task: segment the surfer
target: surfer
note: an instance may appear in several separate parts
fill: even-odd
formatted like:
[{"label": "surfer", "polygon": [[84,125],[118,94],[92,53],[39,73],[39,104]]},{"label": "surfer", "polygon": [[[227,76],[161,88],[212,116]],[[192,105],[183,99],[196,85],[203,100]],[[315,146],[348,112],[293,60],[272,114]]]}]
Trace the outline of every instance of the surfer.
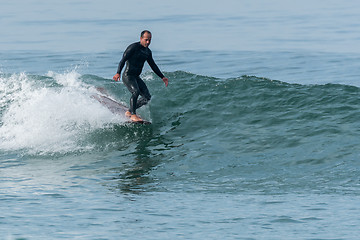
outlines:
[{"label": "surfer", "polygon": [[[151,98],[149,91],[144,81],[140,77],[145,61],[147,61],[152,70],[164,81],[166,88],[168,85],[168,78],[165,77],[160,70],[153,59],[151,50],[148,48],[151,42],[151,36],[152,38],[151,31],[145,30],[141,32],[140,42],[136,42],[128,46],[124,53],[122,58],[119,63],[117,71],[113,78],[115,81],[119,81],[121,72],[126,63],[125,69],[122,75],[122,80],[125,85],[128,89],[132,95],[130,99],[130,109],[124,114],[128,117],[133,121],[142,121],[142,119],[136,115],[136,109],[148,103]],[[139,95],[142,97],[138,100]]]}]

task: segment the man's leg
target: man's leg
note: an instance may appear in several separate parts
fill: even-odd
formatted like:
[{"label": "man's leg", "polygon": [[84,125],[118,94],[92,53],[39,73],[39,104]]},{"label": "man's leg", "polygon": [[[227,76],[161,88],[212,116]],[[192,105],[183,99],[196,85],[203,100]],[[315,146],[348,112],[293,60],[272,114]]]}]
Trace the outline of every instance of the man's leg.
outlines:
[{"label": "man's leg", "polygon": [[131,76],[123,74],[122,78],[123,82],[130,92],[132,94],[130,100],[130,105],[129,110],[131,114],[136,114],[137,104],[137,99],[140,94],[140,90],[137,82],[137,78],[135,76]]},{"label": "man's leg", "polygon": [[136,108],[140,108],[142,106],[146,104],[150,101],[151,97],[151,96],[147,87],[144,81],[139,77],[137,79],[137,83],[140,90],[140,92],[141,98],[137,101]]}]

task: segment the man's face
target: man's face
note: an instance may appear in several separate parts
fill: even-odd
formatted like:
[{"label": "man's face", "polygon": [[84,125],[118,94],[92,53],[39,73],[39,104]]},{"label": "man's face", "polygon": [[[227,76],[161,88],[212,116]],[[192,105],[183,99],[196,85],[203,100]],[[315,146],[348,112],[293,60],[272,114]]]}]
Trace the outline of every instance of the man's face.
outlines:
[{"label": "man's face", "polygon": [[145,47],[147,48],[150,44],[151,42],[151,34],[150,34],[146,32],[147,33],[144,33],[143,37],[140,38],[140,44]]}]

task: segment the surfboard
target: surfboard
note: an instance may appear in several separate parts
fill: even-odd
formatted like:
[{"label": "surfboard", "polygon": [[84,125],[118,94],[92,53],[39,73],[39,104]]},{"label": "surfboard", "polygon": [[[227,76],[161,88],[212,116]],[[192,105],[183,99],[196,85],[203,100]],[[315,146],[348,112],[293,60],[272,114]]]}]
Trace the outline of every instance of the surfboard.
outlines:
[{"label": "surfboard", "polygon": [[[93,94],[92,97],[97,100],[104,106],[108,108],[112,113],[120,115],[125,117],[125,116],[125,112],[129,109],[125,105],[114,100],[106,96],[98,94]],[[151,124],[151,122],[145,120],[139,121],[133,121],[129,118],[125,118],[130,119],[126,122],[130,123],[139,124]]]}]

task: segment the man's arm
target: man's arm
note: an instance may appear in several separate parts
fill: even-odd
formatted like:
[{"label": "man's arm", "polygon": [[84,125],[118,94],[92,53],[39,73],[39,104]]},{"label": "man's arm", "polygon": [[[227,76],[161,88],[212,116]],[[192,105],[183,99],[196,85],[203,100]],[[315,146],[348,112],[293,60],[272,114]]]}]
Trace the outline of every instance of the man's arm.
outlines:
[{"label": "man's arm", "polygon": [[162,73],[159,68],[156,64],[152,57],[152,53],[147,61],[152,70],[163,80],[167,88],[168,84],[168,78],[165,77]]},{"label": "man's arm", "polygon": [[119,81],[120,79],[120,75],[123,68],[127,60],[130,58],[134,51],[134,44],[133,44],[129,46],[128,47],[125,51],[122,58],[119,63],[118,67],[117,72],[114,76],[113,78],[115,81]]}]

